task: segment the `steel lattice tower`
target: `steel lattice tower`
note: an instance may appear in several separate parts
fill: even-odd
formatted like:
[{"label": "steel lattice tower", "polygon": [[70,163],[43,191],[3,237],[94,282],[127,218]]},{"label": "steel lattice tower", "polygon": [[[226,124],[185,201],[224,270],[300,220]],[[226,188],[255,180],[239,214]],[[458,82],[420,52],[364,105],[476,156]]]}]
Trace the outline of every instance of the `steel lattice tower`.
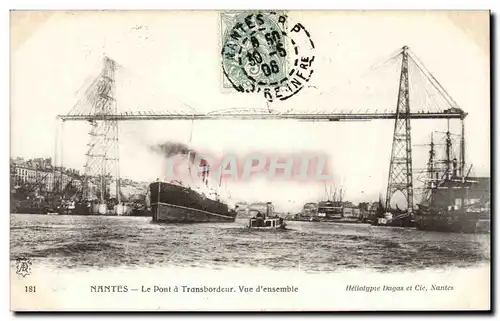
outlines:
[{"label": "steel lattice tower", "polygon": [[407,202],[408,214],[413,215],[413,191],[412,160],[411,130],[410,119],[409,85],[408,68],[408,47],[404,46],[401,53],[402,57],[402,62],[397,105],[390,164],[386,200],[386,209],[390,210],[390,201],[396,191],[401,191],[406,198]]},{"label": "steel lattice tower", "polygon": [[115,80],[116,64],[114,61],[106,57],[104,60],[104,67],[99,75],[85,92],[86,100],[90,105],[92,114],[98,116],[104,116],[96,120],[90,121],[91,129],[89,133],[90,139],[86,155],[85,172],[85,195],[87,199],[99,199],[103,201],[109,197],[110,193],[110,184],[114,178],[116,185],[116,196],[119,203],[120,201],[119,149],[118,140],[118,121],[114,120],[107,120],[105,115],[112,115],[117,113],[117,108],[115,96],[116,86]]}]

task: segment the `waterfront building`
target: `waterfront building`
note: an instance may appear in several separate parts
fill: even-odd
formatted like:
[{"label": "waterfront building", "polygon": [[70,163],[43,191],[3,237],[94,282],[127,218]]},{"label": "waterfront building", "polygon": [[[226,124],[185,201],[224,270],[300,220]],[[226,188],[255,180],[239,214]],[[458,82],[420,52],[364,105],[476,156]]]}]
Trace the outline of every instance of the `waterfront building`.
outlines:
[{"label": "waterfront building", "polygon": [[81,188],[82,184],[82,178],[78,171],[61,167],[53,167],[51,158],[38,158],[26,160],[18,157],[11,160],[11,172],[12,188],[15,190],[21,188],[27,189],[38,194],[60,191],[70,187],[77,190]]},{"label": "waterfront building", "polygon": [[343,217],[346,218],[359,218],[361,215],[360,209],[352,203],[350,202],[344,202],[343,209]]}]

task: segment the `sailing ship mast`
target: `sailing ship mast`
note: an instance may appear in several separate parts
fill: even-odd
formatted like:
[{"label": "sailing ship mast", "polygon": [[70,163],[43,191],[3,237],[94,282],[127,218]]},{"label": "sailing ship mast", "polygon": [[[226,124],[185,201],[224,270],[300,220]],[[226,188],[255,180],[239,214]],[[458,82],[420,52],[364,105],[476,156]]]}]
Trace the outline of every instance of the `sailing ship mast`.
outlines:
[{"label": "sailing ship mast", "polygon": [[[424,191],[422,198],[423,203],[429,203],[430,206],[432,194],[432,190],[439,188],[440,189],[445,189],[450,188],[442,182],[449,181],[458,182],[457,178],[460,182],[465,183],[467,174],[465,172],[465,145],[463,122],[462,125],[462,131],[460,137],[460,151],[459,149],[460,158],[459,165],[457,160],[453,155],[453,144],[449,125],[449,121],[447,131],[442,133],[445,135],[445,151],[444,160],[440,161],[436,159],[436,154],[433,131],[431,134],[431,138],[428,165],[427,163],[428,180],[425,185]],[[444,164],[444,168],[436,165],[436,162]]]},{"label": "sailing ship mast", "polygon": [[464,177],[465,165],[465,132],[464,119],[461,119],[461,134],[460,153],[460,173],[462,177]]},{"label": "sailing ship mast", "polygon": [[451,170],[451,149],[452,145],[451,140],[451,135],[449,125],[449,119],[448,121],[448,126],[446,134],[446,163],[445,161],[446,167],[446,178],[449,179],[451,178],[451,174],[450,176]]},{"label": "sailing ship mast", "polygon": [[[429,163],[428,161],[429,175],[430,180],[429,182],[431,185],[432,187],[434,176],[434,160],[435,154],[434,145],[433,134],[431,131],[431,139],[429,155]],[[437,174],[436,177],[437,179]]]},{"label": "sailing ship mast", "polygon": [[431,190],[436,186],[437,186],[439,178],[439,174],[434,165],[436,153],[435,154],[434,134],[435,133],[431,132],[431,139],[430,144],[429,157],[427,165],[427,173],[428,179],[426,183],[425,181],[422,197],[422,204],[430,201],[431,194]]}]

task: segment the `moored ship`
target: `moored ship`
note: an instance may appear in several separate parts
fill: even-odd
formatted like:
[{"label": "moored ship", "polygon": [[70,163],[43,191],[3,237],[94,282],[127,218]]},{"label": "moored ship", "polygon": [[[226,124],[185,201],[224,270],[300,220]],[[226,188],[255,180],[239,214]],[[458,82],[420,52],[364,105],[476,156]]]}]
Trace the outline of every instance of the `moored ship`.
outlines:
[{"label": "moored ship", "polygon": [[418,229],[448,232],[457,232],[470,233],[489,232],[490,228],[491,210],[489,197],[485,195],[489,192],[490,179],[483,177],[472,177],[468,178],[460,177],[452,177],[448,179],[442,179],[433,186],[430,191],[431,194],[428,203],[420,204],[415,213],[415,224]]},{"label": "moored ship", "polygon": [[343,191],[344,190],[340,189],[340,194],[337,199],[337,190],[332,188],[327,189],[325,185],[325,199],[317,203],[317,219],[320,221],[338,221],[344,218],[344,214],[343,195]]},{"label": "moored ship", "polygon": [[343,217],[343,208],[342,201],[320,201],[318,204],[317,216],[318,216],[320,220],[331,220],[342,219]]},{"label": "moored ship", "polygon": [[446,159],[444,163],[445,167],[443,172],[436,166],[434,144],[432,140],[428,167],[429,174],[423,199],[415,212],[415,225],[417,229],[447,232],[479,233],[490,231],[490,218],[491,214],[490,197],[490,177],[469,177],[471,167],[466,174],[464,170],[464,157],[461,157],[461,165],[459,169],[456,159],[451,160],[451,138],[448,130],[446,142]]}]

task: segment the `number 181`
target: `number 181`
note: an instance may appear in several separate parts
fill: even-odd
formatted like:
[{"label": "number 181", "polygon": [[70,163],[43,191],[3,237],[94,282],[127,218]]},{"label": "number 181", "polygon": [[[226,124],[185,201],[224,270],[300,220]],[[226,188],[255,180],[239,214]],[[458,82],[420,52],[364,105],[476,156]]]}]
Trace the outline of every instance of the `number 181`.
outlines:
[{"label": "number 181", "polygon": [[33,293],[36,292],[36,286],[25,286],[25,292]]}]

